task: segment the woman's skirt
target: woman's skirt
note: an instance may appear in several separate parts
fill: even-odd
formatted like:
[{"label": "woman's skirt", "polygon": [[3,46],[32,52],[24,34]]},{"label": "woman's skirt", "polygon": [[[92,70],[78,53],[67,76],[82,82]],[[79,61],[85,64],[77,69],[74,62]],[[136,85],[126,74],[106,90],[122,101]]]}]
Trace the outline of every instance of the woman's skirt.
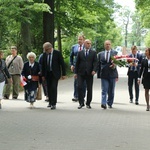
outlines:
[{"label": "woman's skirt", "polygon": [[27,90],[26,88],[25,93],[25,100],[30,103],[32,103],[36,101],[37,90]]},{"label": "woman's skirt", "polygon": [[147,79],[143,79],[142,82],[145,90],[146,89],[150,89],[150,78],[145,78]]}]

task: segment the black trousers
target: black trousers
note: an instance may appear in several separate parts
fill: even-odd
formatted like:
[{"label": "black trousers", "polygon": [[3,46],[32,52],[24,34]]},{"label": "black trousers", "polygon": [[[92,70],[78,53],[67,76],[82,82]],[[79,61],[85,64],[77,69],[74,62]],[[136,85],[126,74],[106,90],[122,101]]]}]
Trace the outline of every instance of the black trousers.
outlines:
[{"label": "black trousers", "polygon": [[49,104],[54,106],[55,104],[56,106],[57,100],[57,93],[58,79],[55,78],[52,72],[48,72],[47,75],[47,79],[46,77],[47,83],[47,89],[49,101]]},{"label": "black trousers", "polygon": [[84,104],[84,94],[85,92],[83,88],[84,82],[86,82],[87,88],[86,104],[86,105],[90,105],[90,104],[92,100],[92,95],[93,81],[93,76],[91,75],[77,75],[78,87],[78,96],[79,104],[82,105]]},{"label": "black trousers", "polygon": [[138,81],[138,73],[135,71],[136,72],[130,71],[128,75],[128,90],[129,92],[130,100],[133,100],[133,85],[134,83],[135,93],[135,101],[138,102],[139,96],[139,85],[137,81]]}]

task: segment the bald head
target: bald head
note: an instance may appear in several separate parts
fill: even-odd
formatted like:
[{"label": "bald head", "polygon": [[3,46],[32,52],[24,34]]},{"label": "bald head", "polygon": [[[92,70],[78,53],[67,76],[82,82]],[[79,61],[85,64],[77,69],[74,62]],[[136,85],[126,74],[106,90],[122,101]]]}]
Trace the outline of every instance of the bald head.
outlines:
[{"label": "bald head", "polygon": [[85,49],[90,49],[91,47],[91,41],[88,39],[87,38],[84,42],[84,45]]},{"label": "bald head", "polygon": [[112,46],[111,48],[111,41],[110,40],[106,40],[104,43],[105,50],[111,50]]}]

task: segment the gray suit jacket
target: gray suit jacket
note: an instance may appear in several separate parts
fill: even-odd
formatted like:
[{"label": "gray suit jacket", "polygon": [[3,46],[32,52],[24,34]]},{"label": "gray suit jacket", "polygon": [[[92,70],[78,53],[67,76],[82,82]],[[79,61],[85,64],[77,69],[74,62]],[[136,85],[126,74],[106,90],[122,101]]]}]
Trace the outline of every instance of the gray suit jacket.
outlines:
[{"label": "gray suit jacket", "polygon": [[98,54],[98,63],[97,67],[98,65],[97,77],[100,78],[118,78],[118,72],[116,68],[114,69],[113,69],[109,66],[112,64],[111,61],[111,57],[117,55],[117,52],[113,50],[111,50],[110,53],[110,58],[108,63],[105,59],[105,51],[103,51],[99,53]]}]

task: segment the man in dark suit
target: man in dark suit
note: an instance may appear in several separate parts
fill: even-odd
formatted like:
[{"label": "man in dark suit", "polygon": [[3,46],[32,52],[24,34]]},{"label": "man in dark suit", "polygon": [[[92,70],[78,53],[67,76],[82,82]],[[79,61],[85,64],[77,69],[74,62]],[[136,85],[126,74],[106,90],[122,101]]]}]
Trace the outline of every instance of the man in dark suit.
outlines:
[{"label": "man in dark suit", "polygon": [[137,53],[137,48],[136,46],[132,46],[131,49],[132,52],[129,56],[129,57],[138,59],[136,60],[132,60],[134,61],[130,63],[127,74],[128,76],[128,88],[130,99],[130,103],[133,103],[133,82],[135,85],[135,104],[138,105],[139,103],[139,85],[137,81],[138,81],[138,77],[141,65],[142,58],[141,54]]},{"label": "man in dark suit", "polygon": [[[85,38],[84,35],[79,35],[78,38],[78,44],[73,45],[71,49],[70,58],[71,71],[74,72],[75,72],[75,66],[78,53],[80,51],[84,49],[84,42]],[[74,78],[74,95],[73,93],[74,97],[73,99],[72,97],[72,101],[73,101],[77,102],[78,100],[78,87],[77,78]],[[85,98],[86,88],[86,84],[85,82],[83,86],[84,90],[84,96]]]},{"label": "man in dark suit", "polygon": [[64,61],[62,55],[59,51],[53,49],[53,47],[51,43],[47,42],[43,44],[43,48],[45,51],[45,53],[43,53],[42,73],[42,77],[44,81],[46,78],[47,84],[48,95],[49,101],[49,107],[51,107],[51,109],[56,109],[57,97],[57,91],[58,81],[61,77],[62,75],[62,79],[65,79],[65,76],[66,74]]},{"label": "man in dark suit", "polygon": [[77,76],[78,86],[78,95],[79,105],[78,109],[81,109],[84,105],[84,94],[83,85],[86,80],[87,90],[87,99],[86,104],[87,108],[91,109],[90,102],[91,104],[92,99],[92,95],[93,81],[93,77],[96,72],[97,68],[97,55],[95,50],[94,52],[91,48],[91,41],[87,39],[84,43],[84,50],[83,50],[79,52],[78,53],[75,69],[75,79]]},{"label": "man in dark suit", "polygon": [[118,78],[118,73],[115,65],[112,65],[111,57],[117,55],[117,52],[111,49],[111,41],[107,40],[104,43],[105,50],[99,53],[98,56],[98,78],[101,78],[101,85],[102,89],[101,100],[101,107],[105,109],[107,108],[107,103],[110,109],[111,108],[112,108],[113,103],[114,99],[114,94],[116,81]]}]

